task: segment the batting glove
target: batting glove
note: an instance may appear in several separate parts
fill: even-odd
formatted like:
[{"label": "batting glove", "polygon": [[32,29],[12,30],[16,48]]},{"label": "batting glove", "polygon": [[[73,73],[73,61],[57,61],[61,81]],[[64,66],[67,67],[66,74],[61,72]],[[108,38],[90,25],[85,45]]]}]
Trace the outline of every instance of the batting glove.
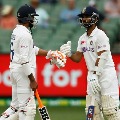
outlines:
[{"label": "batting glove", "polygon": [[64,62],[58,58],[56,58],[58,59],[54,58],[50,60],[50,63],[51,65],[55,64],[58,68],[65,67],[65,62]]},{"label": "batting glove", "polygon": [[50,62],[51,65],[54,64],[59,68],[64,67],[67,59],[66,60],[66,55],[65,55],[59,51],[58,50],[56,56],[51,59]]},{"label": "batting glove", "polygon": [[64,53],[67,57],[71,57],[72,53],[71,55],[71,41],[68,41],[67,44],[63,44],[60,48],[60,52]]},{"label": "batting glove", "polygon": [[95,94],[97,93],[100,92],[101,88],[98,81],[98,75],[92,73],[90,76],[89,80],[88,81],[94,95]]},{"label": "batting glove", "polygon": [[52,58],[56,56],[56,51],[51,51],[50,49],[47,54],[46,59],[48,59]]}]

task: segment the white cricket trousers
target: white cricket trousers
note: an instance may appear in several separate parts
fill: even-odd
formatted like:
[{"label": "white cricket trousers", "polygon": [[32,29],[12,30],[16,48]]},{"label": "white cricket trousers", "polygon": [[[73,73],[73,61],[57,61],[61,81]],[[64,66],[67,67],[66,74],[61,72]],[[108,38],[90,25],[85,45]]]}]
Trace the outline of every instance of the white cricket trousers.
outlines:
[{"label": "white cricket trousers", "polygon": [[[99,78],[99,80],[98,80],[101,87],[101,92],[95,95],[96,100],[100,102],[101,104],[101,96],[103,95],[107,95],[112,97],[115,101],[118,106],[119,106],[119,90],[118,81],[115,68],[114,67],[110,67],[106,69],[105,69],[102,74]],[[88,83],[87,86],[87,93],[88,95],[92,95],[92,91],[88,82],[87,83]],[[88,72],[87,81],[88,81],[90,72]]]},{"label": "white cricket trousers", "polygon": [[[24,107],[28,101],[28,99],[33,97],[34,95],[34,93],[30,87],[30,81],[28,77],[26,76],[21,68],[17,69],[13,69],[15,70],[11,69],[10,72],[10,79],[12,83],[12,100],[11,105],[16,107],[19,107],[19,109],[23,107],[24,109]],[[35,71],[33,68],[33,74],[35,77]]]}]

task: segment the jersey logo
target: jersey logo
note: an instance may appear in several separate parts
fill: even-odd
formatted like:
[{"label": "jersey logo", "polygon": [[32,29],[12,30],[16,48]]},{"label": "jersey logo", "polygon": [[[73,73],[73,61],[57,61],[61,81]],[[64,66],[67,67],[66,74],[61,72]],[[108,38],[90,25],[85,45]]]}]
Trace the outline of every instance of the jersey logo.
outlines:
[{"label": "jersey logo", "polygon": [[83,7],[82,13],[83,15],[86,11],[86,6],[84,9]]},{"label": "jersey logo", "polygon": [[20,17],[20,13],[18,13],[17,16]]},{"label": "jersey logo", "polygon": [[81,45],[84,44],[85,44],[85,40],[83,40],[82,42],[81,40]]},{"label": "jersey logo", "polygon": [[93,41],[90,41],[90,45],[94,44],[93,43]]}]

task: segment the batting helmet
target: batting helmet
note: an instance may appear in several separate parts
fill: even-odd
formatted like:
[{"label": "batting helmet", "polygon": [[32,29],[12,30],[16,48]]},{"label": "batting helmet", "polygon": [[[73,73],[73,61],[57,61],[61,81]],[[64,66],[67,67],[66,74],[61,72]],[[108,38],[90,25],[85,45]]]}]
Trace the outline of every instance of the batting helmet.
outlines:
[{"label": "batting helmet", "polygon": [[39,16],[40,15],[36,14],[36,12],[34,8],[33,7],[26,4],[22,6],[18,9],[17,14],[17,18],[20,23],[27,23],[28,22],[33,23],[34,21],[33,17],[35,16]]},{"label": "batting helmet", "polygon": [[[79,19],[79,23],[83,26],[87,28],[91,26],[92,25],[97,23],[99,18],[99,14],[98,10],[93,7],[89,6],[84,8],[83,9],[80,14],[78,14]],[[91,19],[89,23],[87,22],[84,23],[83,21],[83,17],[84,19],[86,17],[90,17]]]}]

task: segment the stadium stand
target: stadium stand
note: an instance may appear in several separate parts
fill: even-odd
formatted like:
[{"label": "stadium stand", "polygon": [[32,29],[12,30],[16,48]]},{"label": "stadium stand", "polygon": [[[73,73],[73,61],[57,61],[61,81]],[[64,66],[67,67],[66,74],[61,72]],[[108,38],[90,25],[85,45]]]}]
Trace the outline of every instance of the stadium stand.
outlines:
[{"label": "stadium stand", "polygon": [[0,52],[3,53],[9,53],[10,51],[10,40],[12,31],[10,30],[6,30],[0,29],[0,48],[1,48]]},{"label": "stadium stand", "polygon": [[[76,26],[72,24],[66,23],[61,23],[59,20],[59,14],[62,9],[65,8],[65,5],[63,5],[58,2],[55,6],[48,4],[41,4],[42,9],[43,8],[49,13],[50,17],[50,27],[46,29],[38,28],[38,27],[34,30],[33,31],[34,44],[39,47],[47,50],[50,49],[54,50],[59,48],[62,44],[67,42],[69,40],[73,41],[72,42],[72,51],[75,51],[77,46],[77,42],[79,38],[85,31],[85,29],[80,27],[79,25]],[[110,39],[110,43],[113,48],[115,44],[120,41],[118,38],[120,37],[119,32],[120,23],[120,19],[113,18],[115,19],[111,19],[107,22],[102,22],[102,28],[103,28]],[[11,31],[5,31],[7,30],[0,29],[0,53],[9,53],[10,49],[9,47],[10,41],[10,37]],[[14,6],[16,10],[22,5],[27,3],[28,4],[29,4],[29,0],[18,0],[20,1],[12,0],[4,0],[3,3],[4,5],[8,4]],[[77,8],[78,7],[81,9],[86,6],[88,5],[88,0],[76,0],[77,4]],[[101,11],[103,11],[104,0],[98,0],[97,3],[98,9]],[[114,52],[117,51],[118,53],[118,49],[116,50],[115,48]],[[120,53],[120,50],[119,51]]]}]

